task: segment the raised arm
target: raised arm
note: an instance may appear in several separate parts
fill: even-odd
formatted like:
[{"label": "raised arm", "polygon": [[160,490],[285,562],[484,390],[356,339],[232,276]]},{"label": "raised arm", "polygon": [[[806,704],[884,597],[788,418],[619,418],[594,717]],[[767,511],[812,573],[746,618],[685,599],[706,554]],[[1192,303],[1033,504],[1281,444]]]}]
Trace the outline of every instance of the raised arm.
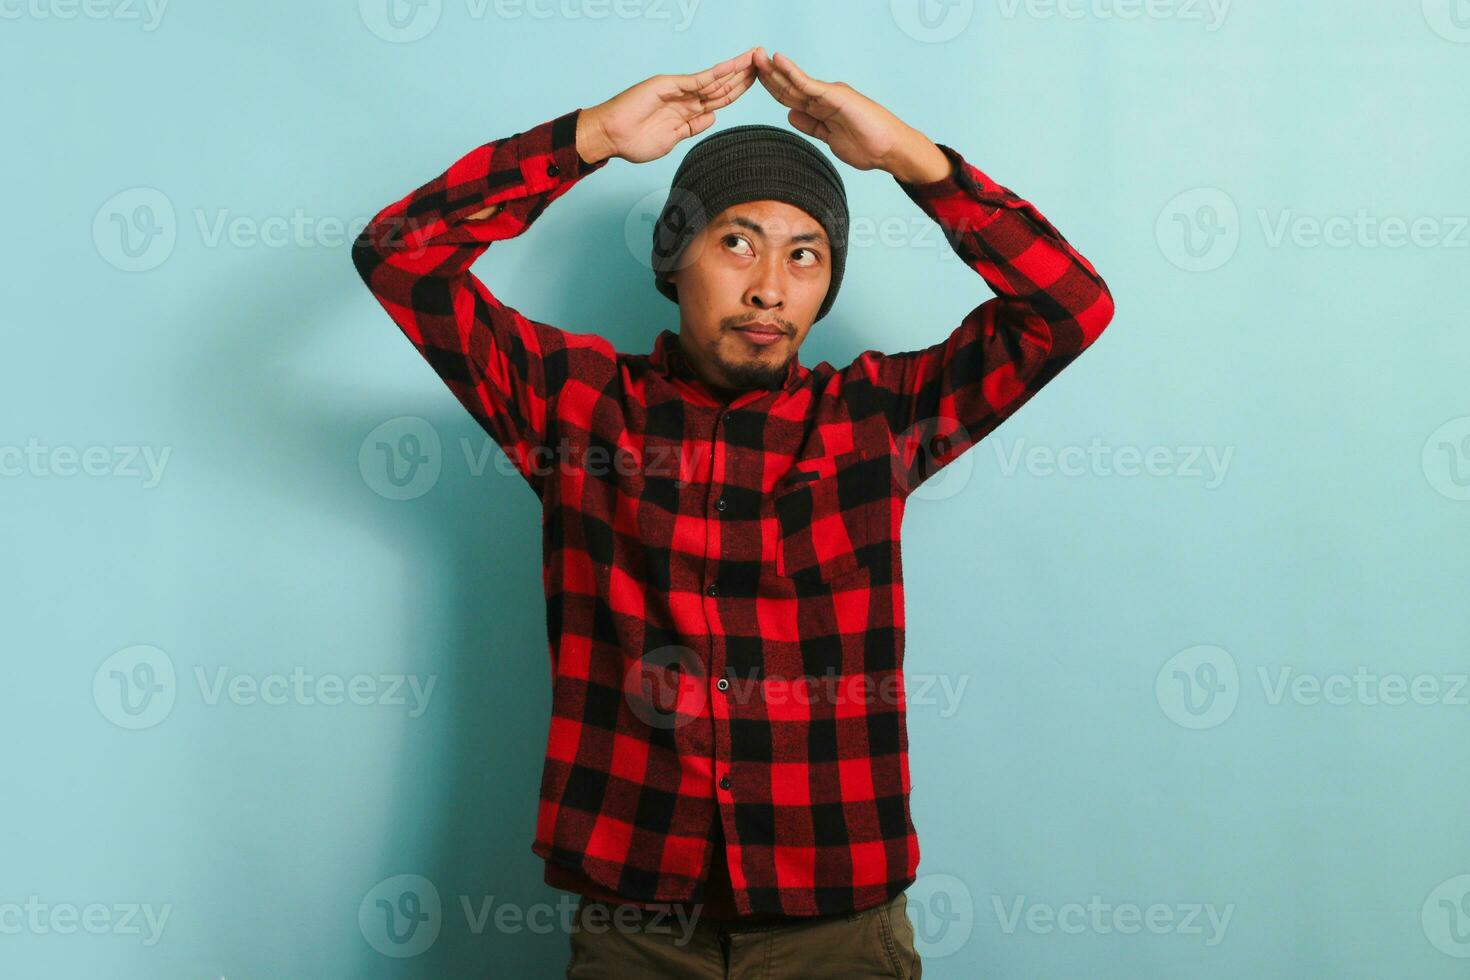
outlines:
[{"label": "raised arm", "polygon": [[498,443],[540,496],[547,471],[536,450],[549,447],[560,392],[568,383],[592,382],[608,373],[617,354],[606,340],[591,334],[571,333],[527,318],[498,300],[468,268],[493,242],[518,236],[579,180],[616,157],[638,164],[660,158],[679,142],[710,127],[718,110],[736,100],[755,80],[751,49],[696,74],[651,76],[590,109],[576,109],[527,130],[473,149],[440,175],[378,213],[352,245],[354,264],[372,293],[458,399]]},{"label": "raised arm", "polygon": [[[381,210],[353,242],[353,262],[370,291],[451,391],[500,446],[539,495],[544,474],[537,466],[535,450],[547,443],[552,406],[568,375],[568,349],[594,344],[598,338],[574,334],[528,319],[502,302],[468,269],[491,243],[520,235],[556,200],[584,176],[606,165],[608,157],[585,160],[576,147],[581,109],[575,109],[525,131],[476,147],[427,183]],[[591,145],[584,128],[583,148]]]},{"label": "raised arm", "polygon": [[838,158],[860,170],[886,170],[917,205],[938,222],[956,253],[983,277],[997,296],[980,304],[944,339],[923,349],[893,354],[865,351],[845,371],[844,388],[885,415],[910,490],[994,429],[1094,341],[1113,316],[1112,296],[1096,271],[1033,206],[990,179],[950,147],[937,144],[846,83],[813,80],[783,54],[769,58],[758,48],[755,59],[762,83],[790,112],[788,118],[797,129],[826,141]]},{"label": "raised arm", "polygon": [[895,178],[906,194],[941,227],[956,254],[985,280],[996,295],[972,309],[945,339],[924,348],[895,354],[864,352],[849,367],[870,384],[891,428],[910,491],[987,435],[1042,388],[1099,336],[1114,314],[1111,293],[1090,262],[1073,248],[1035,207],[985,175],[949,146],[936,144],[951,164],[950,174],[930,182],[914,183]]}]

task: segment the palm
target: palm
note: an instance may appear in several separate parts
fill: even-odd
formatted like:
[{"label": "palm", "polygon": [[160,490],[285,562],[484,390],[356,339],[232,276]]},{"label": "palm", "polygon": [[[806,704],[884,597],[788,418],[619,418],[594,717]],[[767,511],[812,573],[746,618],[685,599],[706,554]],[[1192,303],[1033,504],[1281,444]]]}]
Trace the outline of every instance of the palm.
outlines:
[{"label": "palm", "polygon": [[618,94],[599,107],[599,121],[603,131],[622,158],[635,163],[647,162],[664,156],[681,140],[698,134],[714,123],[716,110],[731,104],[755,81],[752,48],[742,54],[696,74],[653,76]]},{"label": "palm", "polygon": [[778,53],[775,60],[765,56],[763,48],[756,55],[756,65],[763,85],[777,101],[790,109],[788,117],[793,126],[806,134],[823,140],[840,160],[857,169],[867,170],[882,166],[894,151],[905,131],[905,124],[888,110],[843,82],[822,82],[809,77],[787,57]]},{"label": "palm", "polygon": [[853,90],[835,86],[819,97],[804,100],[801,106],[793,108],[791,123],[801,129],[806,116],[816,124],[809,123],[802,131],[822,139],[839,159],[856,169],[872,169],[890,153],[897,141],[895,129],[870,108],[869,100]]}]

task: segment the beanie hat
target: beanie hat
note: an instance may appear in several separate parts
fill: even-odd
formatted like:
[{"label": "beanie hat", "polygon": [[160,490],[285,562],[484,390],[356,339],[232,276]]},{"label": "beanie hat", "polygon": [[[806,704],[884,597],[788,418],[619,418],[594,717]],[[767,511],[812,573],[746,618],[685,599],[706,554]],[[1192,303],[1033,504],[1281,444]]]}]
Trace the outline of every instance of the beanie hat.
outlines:
[{"label": "beanie hat", "polygon": [[689,150],[675,172],[669,196],[654,226],[652,260],[656,288],[672,301],[677,302],[676,286],[665,278],[665,273],[679,268],[683,248],[716,216],[730,206],[754,200],[779,200],[804,210],[824,228],[830,244],[832,257],[830,285],[815,319],[820,320],[830,309],[837,295],[845,264],[849,217],[844,185],[836,168],[816,145],[800,135],[777,126],[753,124],[732,127],[704,137]]}]

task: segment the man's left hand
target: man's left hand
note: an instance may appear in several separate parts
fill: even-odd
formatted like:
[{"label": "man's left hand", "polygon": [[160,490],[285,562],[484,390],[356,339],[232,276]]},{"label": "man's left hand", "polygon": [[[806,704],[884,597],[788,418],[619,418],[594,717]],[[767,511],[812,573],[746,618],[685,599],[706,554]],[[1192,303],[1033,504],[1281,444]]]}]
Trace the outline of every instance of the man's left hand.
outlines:
[{"label": "man's left hand", "polygon": [[928,137],[846,83],[819,81],[808,76],[789,58],[778,52],[772,58],[760,46],[753,55],[761,83],[779,103],[789,108],[788,119],[795,128],[826,143],[837,158],[859,170],[882,169],[905,182],[924,183],[940,179],[951,172],[950,161]]}]

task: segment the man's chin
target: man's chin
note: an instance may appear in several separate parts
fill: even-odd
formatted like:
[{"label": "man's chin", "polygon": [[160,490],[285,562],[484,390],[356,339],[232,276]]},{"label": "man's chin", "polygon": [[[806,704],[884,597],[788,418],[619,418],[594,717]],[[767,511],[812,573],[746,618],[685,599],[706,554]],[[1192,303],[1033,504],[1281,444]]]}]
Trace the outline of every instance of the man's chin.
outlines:
[{"label": "man's chin", "polygon": [[787,360],[783,359],[779,364],[765,361],[757,356],[743,363],[734,363],[721,359],[720,368],[730,387],[742,389],[764,388],[769,389],[777,387],[786,375]]}]

